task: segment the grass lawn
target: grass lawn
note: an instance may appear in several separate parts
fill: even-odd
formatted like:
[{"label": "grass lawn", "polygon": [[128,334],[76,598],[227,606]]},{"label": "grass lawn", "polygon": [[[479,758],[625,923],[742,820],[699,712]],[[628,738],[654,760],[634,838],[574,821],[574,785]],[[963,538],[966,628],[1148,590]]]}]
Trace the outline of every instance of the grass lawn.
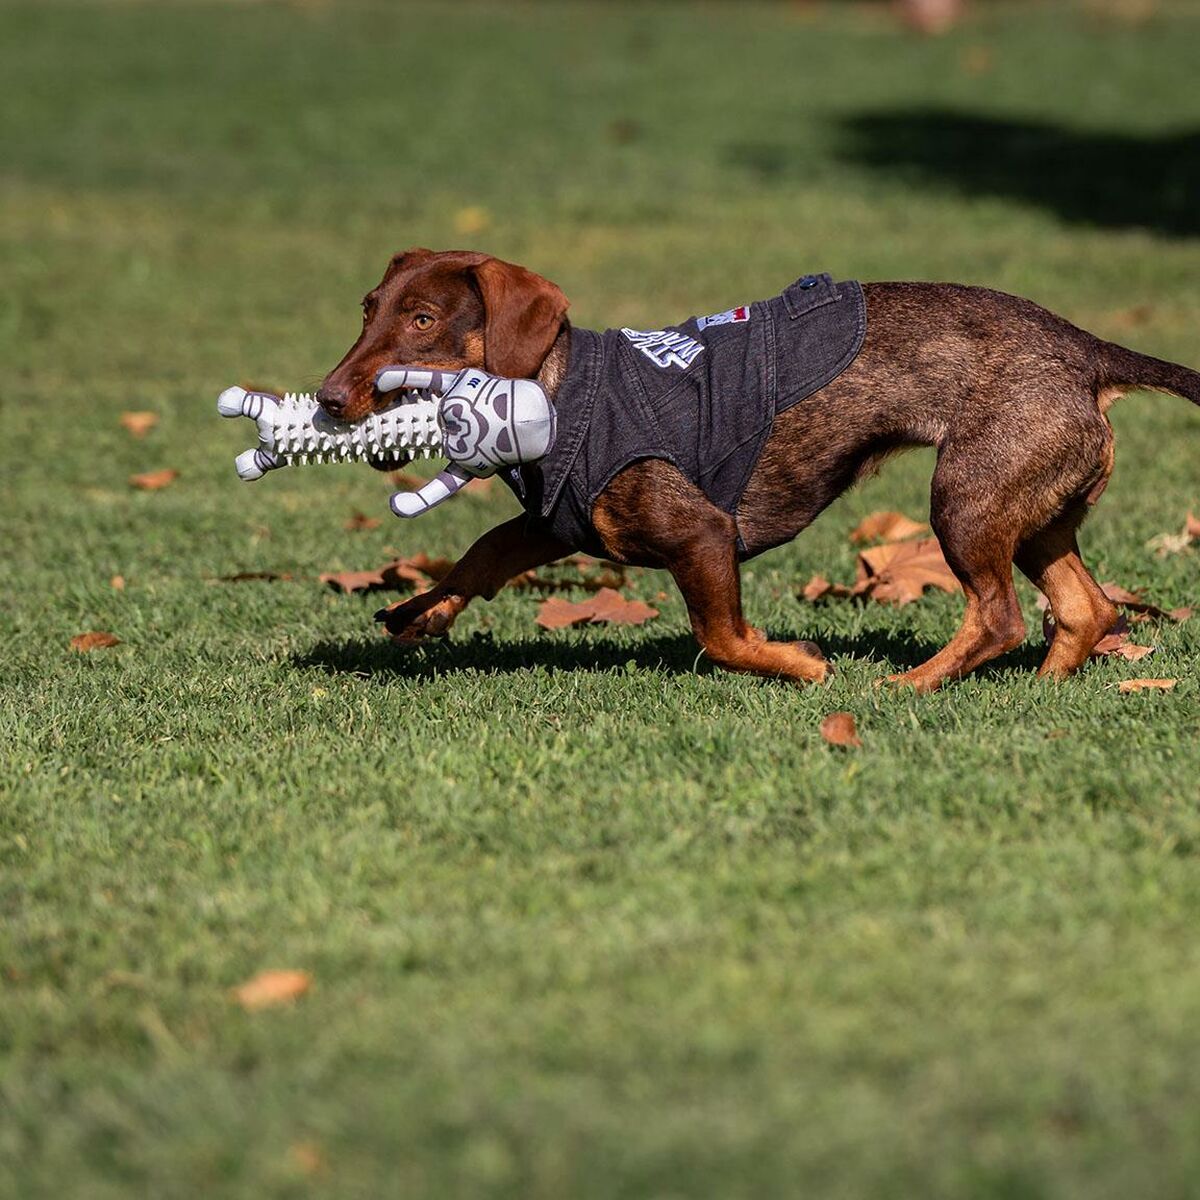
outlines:
[{"label": "grass lawn", "polygon": [[[790,4],[68,4],[32,1],[0,7],[0,578],[0,1197],[122,1197],[1071,1197],[1200,1197],[1200,621],[1138,628],[1158,649],[1140,664],[1107,658],[1060,686],[1035,681],[1040,635],[978,675],[926,699],[875,685],[932,653],[956,628],[962,600],[936,593],[907,608],[806,605],[795,592],[811,574],[852,578],[851,526],[879,507],[925,516],[931,457],[914,453],[838,503],[806,534],[744,570],[749,614],[777,634],[817,639],[837,661],[835,681],[809,689],[725,675],[700,660],[667,577],[642,572],[630,590],[662,611],[644,628],[539,632],[529,592],[470,609],[451,642],[403,654],[379,639],[369,620],[379,598],[333,595],[315,577],[417,551],[453,555],[515,507],[496,490],[402,525],[386,514],[387,480],[362,467],[285,472],[247,489],[231,471],[247,429],[216,419],[214,394],[233,380],[311,387],[356,335],[359,301],[396,248],[467,244],[528,264],[565,288],[578,324],[647,326],[773,294],[802,272],[979,282],[1028,295],[1100,334],[1200,364],[1199,8],[1180,0],[1133,24],[1087,4],[983,6],[944,39],[897,35],[884,9]],[[1200,554],[1157,557],[1145,544],[1200,505],[1200,412],[1179,399],[1141,394],[1116,408],[1117,472],[1082,541],[1099,578],[1142,587],[1166,609],[1200,600]],[[266,966],[309,971],[314,987],[294,1006],[244,1013],[229,990]],[[857,716],[863,749],[831,751],[816,727],[835,708]],[[129,474],[169,466],[182,473],[165,491],[132,491]],[[140,442],[117,424],[124,409],[153,409],[162,421]],[[74,654],[70,636],[94,628],[118,635],[117,648]],[[1174,692],[1120,695],[1120,679],[1177,677]],[[291,582],[214,583],[236,571],[291,572]],[[345,531],[355,508],[385,518],[377,530]],[[1035,595],[1019,583],[1032,632]]]}]

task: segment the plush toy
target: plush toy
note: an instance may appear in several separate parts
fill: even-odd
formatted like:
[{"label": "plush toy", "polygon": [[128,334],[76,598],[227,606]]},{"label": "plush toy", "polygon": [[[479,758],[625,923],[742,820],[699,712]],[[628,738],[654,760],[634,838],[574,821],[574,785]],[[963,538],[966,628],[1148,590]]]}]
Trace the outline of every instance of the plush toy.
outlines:
[{"label": "plush toy", "polygon": [[429,369],[394,367],[380,371],[375,384],[380,392],[412,391],[417,394],[353,424],[332,419],[309,394],[274,395],[231,386],[218,396],[218,410],[224,417],[248,416],[258,424],[259,446],[237,456],[235,464],[239,477],[247,482],[288,464],[331,461],[401,461],[444,454],[451,463],[417,491],[394,493],[389,504],[398,517],[417,516],[452,496],[471,479],[490,475],[504,467],[535,461],[550,451],[555,435],[554,410],[540,386],[533,380],[499,378],[469,367],[455,374]]}]

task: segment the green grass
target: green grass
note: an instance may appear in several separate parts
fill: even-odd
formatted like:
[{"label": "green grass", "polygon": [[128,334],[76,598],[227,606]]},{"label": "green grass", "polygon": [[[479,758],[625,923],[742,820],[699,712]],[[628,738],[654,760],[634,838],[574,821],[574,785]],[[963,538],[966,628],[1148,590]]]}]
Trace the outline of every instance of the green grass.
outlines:
[{"label": "green grass", "polygon": [[[961,601],[938,594],[905,609],[804,606],[794,591],[809,575],[852,576],[848,528],[876,507],[925,513],[930,457],[903,458],[744,574],[750,615],[779,634],[816,637],[837,659],[835,682],[810,690],[719,674],[698,658],[667,578],[644,572],[632,589],[663,612],[643,629],[539,633],[530,594],[508,594],[467,613],[451,643],[401,655],[373,634],[375,599],[328,594],[314,575],[384,562],[386,546],[456,555],[512,505],[466,497],[409,526],[386,519],[386,481],[365,469],[296,470],[244,489],[231,472],[246,431],[217,421],[212,397],[235,378],[296,387],[319,378],[355,335],[358,299],[402,246],[473,244],[530,265],[563,285],[582,325],[645,324],[769,295],[808,269],[859,278],[950,278],[1013,290],[1146,351],[1200,364],[1200,240],[1179,227],[1178,188],[1195,183],[1195,158],[1167,156],[1143,178],[1083,170],[1106,137],[1154,149],[1200,126],[1200,9],[1180,2],[1133,26],[1086,6],[983,6],[945,39],[898,36],[883,9],[765,5],[25,4],[0,8],[0,445],[3,681],[0,689],[0,1194],[5,1197],[378,1196],[649,1197],[1200,1197],[1200,620],[1150,631],[1158,652],[1144,663],[1100,662],[1058,687],[1036,683],[1037,639],[977,676],[924,699],[874,686],[884,673],[922,660],[954,631]],[[1117,408],[1118,471],[1083,540],[1098,576],[1145,587],[1166,608],[1198,600],[1197,554],[1158,559],[1144,544],[1199,503],[1200,412],[1177,399],[1139,395]],[[1018,133],[925,165],[863,152],[854,120],[886,111],[1058,126],[1064,150],[1031,186]],[[310,970],[315,988],[292,1009],[243,1014],[227,990],[267,965]],[[855,713],[866,745],[850,755],[825,748],[816,726],[834,708]],[[126,476],[166,465],[183,472],[166,492],[133,493]],[[81,629],[111,629],[123,645],[83,657],[66,646]],[[1146,674],[1180,679],[1171,694],[1118,695],[1118,680]],[[157,410],[162,424],[140,443],[116,425],[128,408]],[[224,585],[212,580],[238,570],[292,571],[297,581]],[[352,509],[385,515],[379,531],[345,533]],[[457,234],[456,213],[485,208],[487,229]],[[1088,187],[1121,200],[1080,219]],[[307,1171],[295,1145],[316,1146],[322,1167]]]}]

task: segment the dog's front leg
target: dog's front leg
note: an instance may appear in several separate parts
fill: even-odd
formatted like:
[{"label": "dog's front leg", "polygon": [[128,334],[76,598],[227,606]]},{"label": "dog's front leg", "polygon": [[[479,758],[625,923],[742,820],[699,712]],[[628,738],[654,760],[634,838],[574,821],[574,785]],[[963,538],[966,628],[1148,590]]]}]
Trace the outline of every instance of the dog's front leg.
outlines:
[{"label": "dog's front leg", "polygon": [[551,563],[571,553],[572,548],[545,533],[527,529],[527,517],[519,516],[492,529],[473,544],[462,558],[440,582],[427,592],[378,612],[374,615],[399,642],[407,643],[444,634],[473,598],[491,599],[511,579],[525,571]]},{"label": "dog's front leg", "polygon": [[660,460],[643,460],[627,468],[602,492],[593,509],[593,522],[610,553],[619,560],[667,568],[685,599],[694,633],[710,660],[727,669],[806,682],[822,682],[832,671],[831,666],[812,642],[773,642],[745,621],[741,604],[736,525],[733,518],[715,506],[673,466]]}]

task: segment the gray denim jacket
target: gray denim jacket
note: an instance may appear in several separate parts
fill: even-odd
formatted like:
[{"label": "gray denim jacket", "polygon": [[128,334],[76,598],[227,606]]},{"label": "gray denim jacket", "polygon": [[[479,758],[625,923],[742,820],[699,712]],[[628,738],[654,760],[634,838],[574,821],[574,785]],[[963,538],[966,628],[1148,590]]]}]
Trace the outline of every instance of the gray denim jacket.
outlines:
[{"label": "gray denim jacket", "polygon": [[[736,518],[738,504],[777,415],[829,383],[853,361],[864,342],[866,318],[862,288],[855,280],[836,283],[827,274],[804,276],[774,298],[652,331],[613,329],[600,333],[573,327],[568,370],[555,402],[558,435],[550,453],[539,462],[512,469],[504,477],[532,519],[573,548],[603,555],[604,549],[590,519],[595,500],[617,473],[636,460],[655,458],[671,462],[718,507]],[[739,550],[745,558],[768,547],[746,547],[739,538]]]}]

